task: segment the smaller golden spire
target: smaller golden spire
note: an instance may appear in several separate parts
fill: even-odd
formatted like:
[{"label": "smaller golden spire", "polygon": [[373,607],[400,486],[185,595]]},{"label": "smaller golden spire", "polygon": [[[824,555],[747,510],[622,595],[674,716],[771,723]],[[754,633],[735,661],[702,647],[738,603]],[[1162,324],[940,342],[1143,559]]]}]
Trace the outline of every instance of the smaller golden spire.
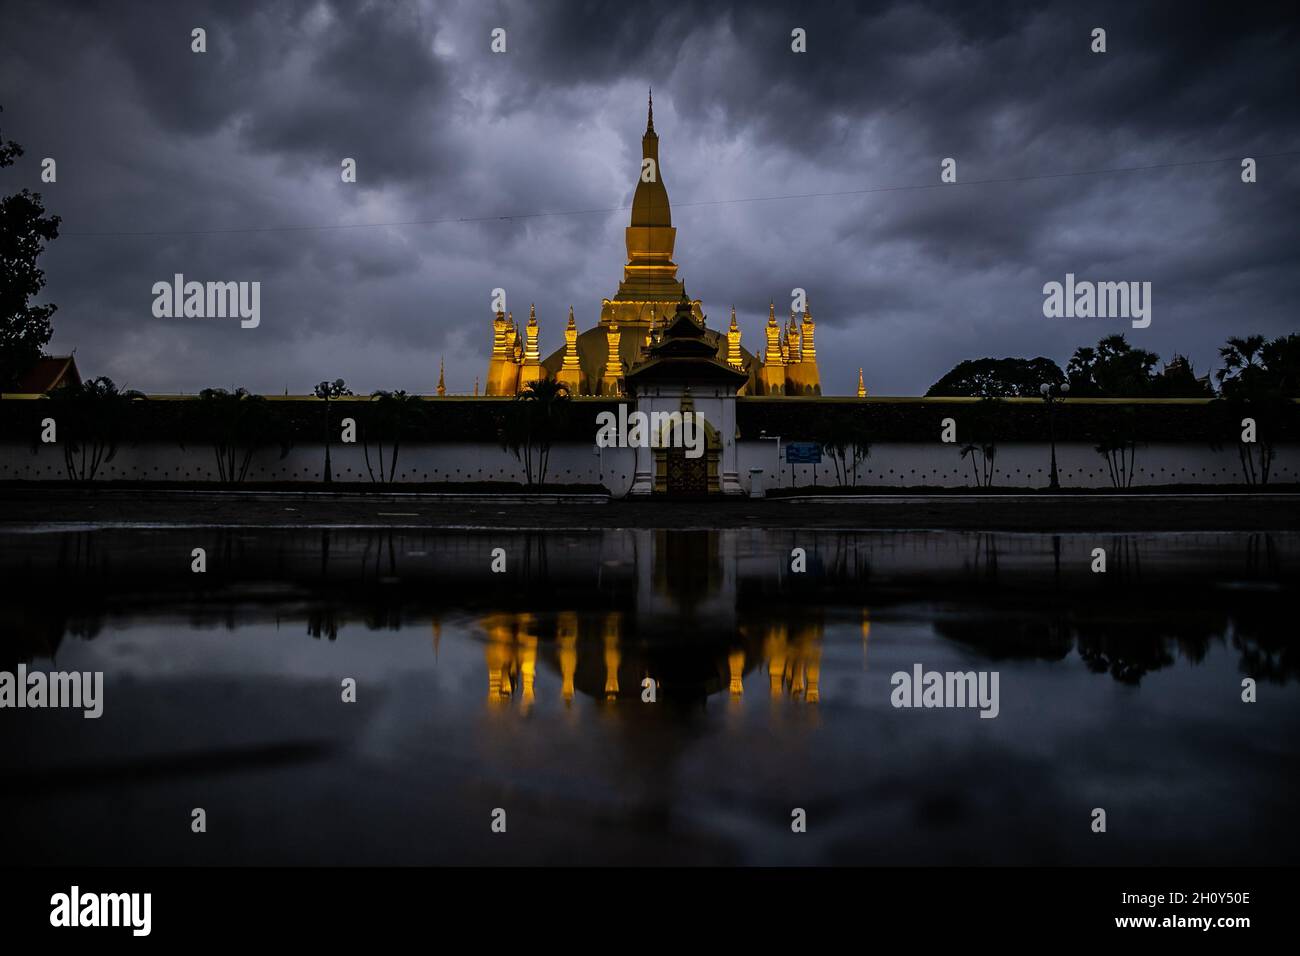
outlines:
[{"label": "smaller golden spire", "polygon": [[445,396],[446,392],[444,373],[444,361],[442,357],[440,357],[440,370],[437,388],[437,396]]},{"label": "smaller golden spire", "polygon": [[506,343],[507,333],[505,312],[499,311],[494,314],[493,325],[493,359],[504,358],[506,351]]},{"label": "smaller golden spire", "polygon": [[528,324],[525,331],[525,350],[527,361],[535,362],[540,359],[538,340],[539,328],[535,312],[535,306],[530,306],[530,315]]},{"label": "smaller golden spire", "polygon": [[743,358],[740,347],[741,339],[741,333],[738,327],[734,304],[731,309],[731,317],[730,326],[727,334],[728,344],[728,353],[727,358],[728,364],[738,369],[743,368]]},{"label": "smaller golden spire", "polygon": [[576,327],[573,307],[570,305],[566,329],[564,330],[565,346],[560,370],[557,376],[559,382],[565,386],[571,395],[579,394],[582,378],[578,351],[576,345],[578,334]]}]

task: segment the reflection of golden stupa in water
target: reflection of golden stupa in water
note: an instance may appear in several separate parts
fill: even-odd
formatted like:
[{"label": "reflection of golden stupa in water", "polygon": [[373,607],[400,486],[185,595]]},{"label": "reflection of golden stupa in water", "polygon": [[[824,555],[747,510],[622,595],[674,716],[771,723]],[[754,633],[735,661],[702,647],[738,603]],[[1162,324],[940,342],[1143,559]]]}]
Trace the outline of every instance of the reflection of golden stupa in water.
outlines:
[{"label": "reflection of golden stupa in water", "polygon": [[547,616],[524,612],[493,613],[481,619],[490,704],[498,706],[516,699],[526,711],[536,700],[535,685],[539,661],[560,674],[560,697],[568,704],[578,691],[598,701],[640,701],[650,681],[658,699],[699,699],[724,692],[733,699],[743,698],[745,673],[755,670],[767,673],[769,696],[816,704],[820,698],[819,680],[823,626],[821,620],[801,613],[799,623],[772,620],[728,634],[679,634],[675,640],[644,640],[641,636],[624,634],[629,618],[618,611],[594,612],[561,611]]},{"label": "reflection of golden stupa in water", "polygon": [[700,701],[718,693],[742,699],[747,672],[766,671],[770,695],[816,704],[819,698],[820,646],[824,622],[819,608],[782,603],[774,605],[738,597],[737,574],[743,558],[735,537],[712,531],[678,531],[644,530],[608,537],[601,552],[603,566],[627,568],[625,575],[614,574],[611,593],[591,596],[591,604],[544,606],[553,593],[538,594],[534,611],[496,612],[481,618],[489,697],[494,705],[516,699],[525,710],[533,705],[538,665],[551,668],[560,674],[560,695],[567,704],[579,693],[599,701],[641,701],[653,694],[656,700]]}]

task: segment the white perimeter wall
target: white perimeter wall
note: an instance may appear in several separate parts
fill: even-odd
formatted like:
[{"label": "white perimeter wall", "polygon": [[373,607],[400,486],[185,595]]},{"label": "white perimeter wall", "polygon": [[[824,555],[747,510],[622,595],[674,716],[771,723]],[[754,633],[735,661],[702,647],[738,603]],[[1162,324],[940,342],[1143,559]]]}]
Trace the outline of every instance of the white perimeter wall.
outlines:
[{"label": "white perimeter wall", "polygon": [[[975,483],[969,459],[961,459],[959,445],[907,443],[877,444],[858,468],[858,487],[973,487]],[[397,482],[523,482],[523,469],[513,455],[493,442],[402,446],[398,460]],[[1133,486],[1165,484],[1244,484],[1237,449],[1181,444],[1150,444],[1137,447]],[[113,460],[101,466],[96,480],[163,481],[218,481],[213,452],[203,445],[183,448],[170,444],[123,445]],[[634,465],[633,449],[596,449],[591,445],[563,445],[552,448],[547,482],[603,485],[619,497],[631,487]],[[837,485],[835,467],[827,454],[819,466],[778,463],[774,440],[738,442],[740,485],[749,490],[751,468],[762,468],[764,487],[821,487]],[[1045,443],[1010,443],[997,446],[993,485],[1005,487],[1047,487],[1050,449]],[[275,446],[256,452],[246,480],[312,482],[322,479],[324,445],[296,446],[283,460]],[[9,444],[0,445],[0,480],[64,480],[63,451],[56,445]],[[1104,458],[1089,444],[1059,444],[1056,452],[1062,487],[1108,488],[1112,485]],[[332,445],[331,456],[335,482],[370,482],[360,445]],[[1300,445],[1278,445],[1269,481],[1279,483],[1300,482]]]}]

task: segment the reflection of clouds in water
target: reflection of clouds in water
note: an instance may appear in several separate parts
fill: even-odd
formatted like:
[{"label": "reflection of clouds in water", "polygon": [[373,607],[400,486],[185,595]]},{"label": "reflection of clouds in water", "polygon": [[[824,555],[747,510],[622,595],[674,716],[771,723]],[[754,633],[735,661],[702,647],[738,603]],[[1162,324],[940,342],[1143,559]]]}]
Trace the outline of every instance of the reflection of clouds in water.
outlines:
[{"label": "reflection of clouds in water", "polygon": [[[1108,806],[1128,827],[1122,860],[1284,860],[1295,848],[1277,835],[1286,765],[1260,755],[1291,755],[1300,688],[1286,635],[1300,535],[1196,535],[1091,536],[715,531],[679,539],[667,532],[616,531],[540,536],[406,532],[244,532],[209,549],[228,556],[203,580],[170,565],[193,545],[185,535],[116,531],[95,536],[33,536],[24,551],[0,550],[0,571],[31,599],[3,610],[25,654],[52,648],[61,669],[104,669],[108,743],[90,739],[79,750],[50,723],[26,741],[53,762],[97,764],[316,742],[327,757],[266,772],[296,800],[270,827],[245,800],[249,777],[210,771],[207,786],[229,786],[228,812],[258,820],[259,851],[291,861],[303,845],[335,847],[344,821],[365,814],[367,843],[383,861],[482,860],[472,840],[487,807],[509,800],[512,827],[538,835],[535,853],[583,863],[606,850],[589,835],[653,847],[664,861],[823,862],[1103,862],[1095,845],[1061,838],[1060,820],[1080,804]],[[934,671],[998,670],[1001,714],[982,721],[973,710],[894,710],[889,675],[918,663]],[[1280,681],[1265,706],[1239,703],[1241,668]],[[809,808],[810,832],[795,846],[770,839],[796,805]],[[486,572],[491,547],[531,555],[502,576]],[[1086,571],[1092,546],[1117,555],[1106,576]],[[339,703],[339,680],[357,678],[358,705]],[[112,796],[173,798],[123,782]],[[789,553],[806,548],[809,573],[791,574]],[[657,703],[642,704],[643,680],[655,681]],[[136,822],[121,832],[140,843]]]},{"label": "reflection of clouds in water", "polygon": [[[201,529],[176,532],[119,530],[24,536],[22,550],[5,549],[2,570],[27,601],[2,610],[14,636],[7,653],[33,661],[112,639],[104,660],[141,676],[207,668],[233,674],[266,665],[286,675],[314,676],[344,665],[360,673],[427,668],[428,660],[383,640],[384,633],[442,627],[486,641],[491,694],[518,700],[535,698],[539,669],[559,674],[561,698],[637,699],[647,678],[667,697],[743,696],[755,671],[790,697],[816,703],[823,628],[849,614],[864,630],[914,604],[938,635],[987,659],[1069,660],[1076,652],[1091,669],[1130,684],[1177,661],[1201,661],[1212,644],[1232,643],[1243,671],[1277,682],[1296,678],[1296,659],[1282,639],[1296,582],[1290,557],[1300,551],[1295,534],[1200,533],[1135,535],[629,530],[558,534],[438,533],[410,530],[276,531]],[[195,577],[177,557],[198,540],[209,547],[209,574]],[[512,556],[507,575],[487,574],[491,551],[500,546]],[[808,573],[791,573],[788,558],[792,547],[806,549]],[[1093,547],[1107,548],[1107,573],[1088,573]],[[322,646],[318,653],[301,653],[303,634]],[[262,638],[243,643],[244,631]]]}]

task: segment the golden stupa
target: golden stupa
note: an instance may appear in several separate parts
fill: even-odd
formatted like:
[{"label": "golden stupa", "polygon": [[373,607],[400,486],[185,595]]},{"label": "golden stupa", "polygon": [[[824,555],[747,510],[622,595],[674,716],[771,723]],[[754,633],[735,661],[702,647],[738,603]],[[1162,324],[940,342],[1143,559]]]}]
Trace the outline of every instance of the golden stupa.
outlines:
[{"label": "golden stupa", "polygon": [[791,312],[788,326],[777,322],[774,305],[770,306],[763,355],[758,357],[742,347],[734,307],[727,331],[708,330],[699,299],[689,299],[673,258],[676,234],[659,156],[659,138],[654,128],[652,95],[642,145],[642,164],[633,199],[630,223],[625,232],[627,258],[623,277],[614,296],[602,300],[599,325],[580,333],[570,306],[564,346],[542,360],[539,349],[540,327],[533,307],[522,334],[510,313],[496,312],[493,322],[493,345],[485,390],[488,395],[516,395],[525,384],[541,379],[554,379],[566,385],[572,395],[624,395],[624,376],[644,360],[646,352],[674,318],[680,301],[687,298],[693,319],[704,328],[706,340],[715,347],[717,358],[749,375],[740,395],[821,395],[814,340],[816,326],[807,307],[800,318]]}]

